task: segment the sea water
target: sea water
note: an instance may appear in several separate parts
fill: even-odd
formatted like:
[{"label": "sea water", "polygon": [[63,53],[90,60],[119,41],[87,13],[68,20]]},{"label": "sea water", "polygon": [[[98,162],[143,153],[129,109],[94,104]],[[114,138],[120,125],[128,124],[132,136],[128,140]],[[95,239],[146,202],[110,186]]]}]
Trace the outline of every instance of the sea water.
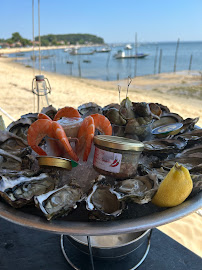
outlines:
[{"label": "sea water", "polygon": [[[70,76],[80,77],[99,80],[117,80],[129,77],[140,76],[174,71],[175,58],[176,52],[177,42],[161,42],[157,43],[146,43],[138,44],[137,51],[139,53],[149,54],[145,58],[139,59],[129,58],[131,59],[117,59],[113,56],[120,50],[124,50],[126,55],[132,55],[136,53],[135,45],[131,43],[133,50],[125,50],[125,44],[118,45],[114,44],[107,44],[111,49],[111,51],[107,53],[95,53],[91,55],[70,55],[69,52],[65,52],[64,49],[48,50],[41,51],[41,70],[53,72]],[[176,71],[189,70],[202,70],[202,42],[179,42],[176,65]],[[25,52],[23,56],[16,54],[10,54],[10,57],[14,57],[15,61],[22,63],[27,66],[39,69],[39,51],[35,47],[35,54],[38,58],[34,62],[31,58],[34,52]],[[80,48],[78,52],[87,52],[107,46],[95,47],[91,46],[91,47]],[[161,61],[160,60],[160,50],[162,54]]]}]

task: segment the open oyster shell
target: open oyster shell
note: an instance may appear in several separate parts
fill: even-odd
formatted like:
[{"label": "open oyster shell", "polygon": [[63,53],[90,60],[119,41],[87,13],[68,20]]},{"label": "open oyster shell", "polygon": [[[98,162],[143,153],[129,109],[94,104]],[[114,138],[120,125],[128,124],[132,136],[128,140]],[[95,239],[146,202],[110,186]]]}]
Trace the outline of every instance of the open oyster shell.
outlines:
[{"label": "open oyster shell", "polygon": [[3,169],[7,169],[19,171],[21,170],[22,159],[5,151],[1,149],[0,150],[0,168]]},{"label": "open oyster shell", "polygon": [[9,153],[17,155],[21,150],[22,149],[28,146],[27,141],[24,140],[18,136],[7,131],[0,131],[0,148],[4,150],[9,152]]},{"label": "open oyster shell", "polygon": [[30,114],[22,115],[21,118],[16,121],[12,122],[7,128],[7,132],[8,131],[20,137],[21,138],[26,141],[27,139],[27,132],[29,127],[33,122],[37,120],[37,113],[28,113]]},{"label": "open oyster shell", "polygon": [[0,185],[0,194],[2,198],[12,206],[16,208],[19,208],[33,201],[33,197],[47,192],[54,189],[55,187],[55,181],[53,178],[49,177],[49,175],[44,173],[40,173],[42,174],[29,176],[22,175],[15,177],[4,175],[1,176]]},{"label": "open oyster shell", "polygon": [[93,102],[88,102],[90,103],[86,103],[79,106],[78,109],[79,112],[82,116],[84,119],[87,115],[88,116],[92,114],[96,114],[97,113],[102,114],[102,107],[97,104]]},{"label": "open oyster shell", "polygon": [[55,108],[51,105],[47,106],[49,107],[43,107],[43,110],[42,108],[41,113],[45,114],[51,118],[52,119],[53,119],[57,112],[56,108]]},{"label": "open oyster shell", "polygon": [[77,186],[69,185],[64,185],[64,186],[60,188],[39,196],[36,196],[34,199],[36,206],[39,207],[48,220],[55,218],[59,216],[63,216],[67,215],[70,211],[77,208],[77,202],[81,201],[82,199],[83,194],[81,189]]},{"label": "open oyster shell", "polygon": [[131,179],[120,181],[116,184],[114,190],[116,193],[119,200],[129,200],[139,204],[144,204],[149,202],[150,201],[157,190],[159,185],[158,180],[156,176],[151,174],[149,174],[145,176],[136,176],[135,178]]},{"label": "open oyster shell", "polygon": [[86,206],[87,210],[91,211],[91,218],[101,220],[105,220],[117,217],[121,214],[125,206],[125,204],[118,199],[117,196],[116,192],[114,192],[112,187],[110,185],[106,185],[98,182],[99,183],[94,184],[91,191],[87,197],[86,200]]}]

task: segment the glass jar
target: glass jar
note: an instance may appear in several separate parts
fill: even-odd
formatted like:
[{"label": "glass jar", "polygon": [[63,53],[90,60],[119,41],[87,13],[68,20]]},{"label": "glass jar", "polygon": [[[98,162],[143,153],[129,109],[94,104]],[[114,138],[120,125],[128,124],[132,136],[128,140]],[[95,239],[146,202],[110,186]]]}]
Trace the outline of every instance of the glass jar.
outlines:
[{"label": "glass jar", "polygon": [[63,128],[67,136],[67,137],[76,138],[78,134],[79,129],[83,121],[83,119],[82,118],[78,118],[76,117],[70,118],[62,117],[61,119],[57,121]]},{"label": "glass jar", "polygon": [[138,141],[126,138],[114,136],[102,135],[98,135],[94,137],[95,150],[93,164],[94,169],[103,175],[107,175],[119,179],[125,179],[135,175],[137,170],[139,159],[141,153],[144,148],[144,144]]}]

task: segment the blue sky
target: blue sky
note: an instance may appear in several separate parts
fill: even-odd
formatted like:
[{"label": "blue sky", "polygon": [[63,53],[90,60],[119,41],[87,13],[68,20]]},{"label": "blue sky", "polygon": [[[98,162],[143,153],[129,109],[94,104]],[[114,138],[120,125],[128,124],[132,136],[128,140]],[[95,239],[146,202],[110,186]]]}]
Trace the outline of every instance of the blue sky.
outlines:
[{"label": "blue sky", "polygon": [[[135,33],[137,33],[139,41],[176,41],[179,37],[181,41],[194,41],[202,40],[202,0],[107,0],[70,0],[40,0],[40,29],[41,35],[52,34],[85,33],[94,34],[103,38],[107,42],[127,42],[135,40]],[[32,0],[0,0],[1,4],[0,15],[0,38],[10,38],[13,32],[19,32],[25,38],[32,39]],[[38,0],[34,0],[35,24],[35,36],[38,36]]]}]

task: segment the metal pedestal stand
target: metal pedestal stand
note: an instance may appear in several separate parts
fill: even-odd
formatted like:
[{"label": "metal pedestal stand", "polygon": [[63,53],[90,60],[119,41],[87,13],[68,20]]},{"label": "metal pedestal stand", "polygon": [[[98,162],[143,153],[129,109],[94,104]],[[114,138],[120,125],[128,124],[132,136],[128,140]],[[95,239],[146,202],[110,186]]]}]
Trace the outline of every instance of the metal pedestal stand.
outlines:
[{"label": "metal pedestal stand", "polygon": [[[65,235],[62,234],[61,237],[60,242],[61,248],[63,255],[68,263],[73,269],[77,270],[81,270],[83,269],[78,267],[82,267],[80,266],[77,267],[72,261],[70,258],[69,250],[68,253],[65,249],[65,245],[64,240]],[[87,236],[88,246],[89,251],[89,255],[83,255],[89,258],[90,256],[90,262],[88,266],[88,268],[82,268],[84,269],[89,269],[96,270],[95,265],[96,267],[95,260],[96,260],[93,256],[93,252],[91,244],[91,240],[90,236]],[[139,262],[134,265],[133,267],[128,269],[128,270],[134,270],[138,268],[144,261],[149,251],[151,243],[151,239],[152,229],[148,237],[147,244],[145,248],[145,251]],[[129,254],[128,254],[122,257],[125,258],[127,257],[125,256],[133,256],[135,251],[135,250]],[[68,241],[68,245],[71,245],[71,251],[73,246],[76,249],[73,244],[69,241]],[[120,261],[125,259],[123,259],[117,259],[119,260],[119,264],[122,262]],[[126,269],[128,268],[122,267],[119,269]],[[77,249],[77,252],[83,253],[82,252]],[[99,261],[101,262],[101,261],[103,262],[104,260],[103,259]],[[108,262],[109,262],[109,259],[105,261]],[[113,268],[113,267],[111,268],[110,266],[110,269],[114,269]],[[67,237],[66,240],[68,240],[69,239]],[[106,269],[105,267],[101,269]],[[125,261],[128,262],[128,260]],[[118,268],[114,268],[115,269],[117,269]],[[78,260],[78,255],[77,258]]]}]

